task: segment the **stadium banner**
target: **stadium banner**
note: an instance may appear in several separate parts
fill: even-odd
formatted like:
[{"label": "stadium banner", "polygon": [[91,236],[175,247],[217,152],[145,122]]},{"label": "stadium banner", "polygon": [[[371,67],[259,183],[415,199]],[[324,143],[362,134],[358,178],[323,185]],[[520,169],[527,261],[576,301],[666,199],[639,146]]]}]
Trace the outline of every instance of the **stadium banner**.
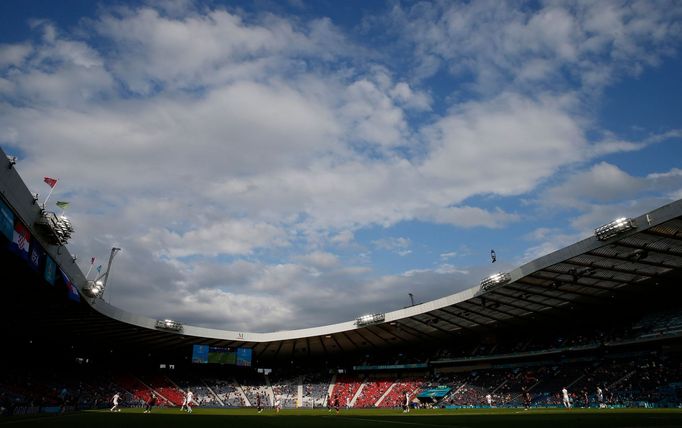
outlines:
[{"label": "stadium banner", "polygon": [[31,241],[30,250],[30,267],[36,271],[40,271],[39,270],[41,263],[44,258],[46,254],[42,247],[34,237]]},{"label": "stadium banner", "polygon": [[12,211],[4,202],[0,200],[0,231],[4,235],[10,240],[13,240],[14,236],[14,215]]},{"label": "stadium banner", "polygon": [[56,264],[50,256],[46,256],[45,261],[45,265],[44,278],[50,285],[54,286],[56,277]]},{"label": "stadium banner", "polygon": [[17,219],[14,226],[13,236],[13,240],[10,244],[10,249],[17,254],[22,258],[28,261],[29,257],[29,248],[31,236],[29,230],[24,226],[22,222]]},{"label": "stadium banner", "polygon": [[380,370],[408,369],[417,369],[428,368],[428,364],[424,363],[416,363],[412,364],[388,365],[367,365],[353,366],[353,370],[357,371]]},{"label": "stadium banner", "polygon": [[80,302],[80,296],[77,288],[75,287],[70,279],[65,272],[61,269],[60,270],[61,274],[64,280],[65,284],[67,288],[67,297],[71,300],[76,302]]},{"label": "stadium banner", "polygon": [[427,389],[421,392],[417,395],[417,399],[418,398],[441,399],[448,395],[451,390],[451,388],[447,386],[438,386],[437,388],[433,388]]}]

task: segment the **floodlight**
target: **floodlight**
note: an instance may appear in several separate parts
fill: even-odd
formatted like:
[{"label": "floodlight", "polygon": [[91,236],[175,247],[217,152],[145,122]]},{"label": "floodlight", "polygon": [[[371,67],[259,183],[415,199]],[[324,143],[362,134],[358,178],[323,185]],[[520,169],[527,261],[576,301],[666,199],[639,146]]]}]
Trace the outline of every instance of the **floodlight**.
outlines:
[{"label": "floodlight", "polygon": [[53,212],[42,209],[41,212],[41,218],[36,222],[36,226],[43,230],[45,236],[50,243],[56,245],[65,245],[71,237],[74,229],[69,219],[64,216],[58,216]]},{"label": "floodlight", "polygon": [[174,331],[178,331],[177,332],[181,331],[183,327],[181,323],[168,319],[164,319],[166,320],[157,320],[156,323],[155,327],[159,329]]},{"label": "floodlight", "polygon": [[482,291],[487,291],[492,289],[498,286],[508,283],[511,279],[510,273],[498,273],[483,279],[480,284]]},{"label": "floodlight", "polygon": [[99,280],[97,281],[87,281],[86,287],[82,290],[86,296],[93,298],[101,297],[103,293],[104,289],[104,284]]},{"label": "floodlight", "polygon": [[106,288],[109,277],[113,259],[116,253],[122,249],[114,247],[112,249],[106,271],[97,277],[96,277],[94,281],[88,281],[84,291],[89,297],[96,297],[103,298],[103,294]]},{"label": "floodlight", "polygon": [[358,327],[381,323],[385,320],[385,313],[377,313],[375,314],[368,314],[360,316],[356,320],[356,324]]},{"label": "floodlight", "polygon": [[604,241],[616,236],[629,230],[635,229],[637,227],[633,219],[624,217],[615,220],[609,223],[599,227],[595,229],[595,234],[598,240]]}]

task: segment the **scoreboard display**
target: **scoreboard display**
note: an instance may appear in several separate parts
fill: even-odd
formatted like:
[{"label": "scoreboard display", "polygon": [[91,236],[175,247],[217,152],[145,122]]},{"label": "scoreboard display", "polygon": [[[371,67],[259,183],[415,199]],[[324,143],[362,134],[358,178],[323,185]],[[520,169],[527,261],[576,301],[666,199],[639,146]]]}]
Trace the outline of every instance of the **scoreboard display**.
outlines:
[{"label": "scoreboard display", "polygon": [[211,364],[234,365],[245,367],[251,367],[252,351],[250,348],[223,348],[204,345],[193,345],[192,360],[193,363],[202,364]]}]

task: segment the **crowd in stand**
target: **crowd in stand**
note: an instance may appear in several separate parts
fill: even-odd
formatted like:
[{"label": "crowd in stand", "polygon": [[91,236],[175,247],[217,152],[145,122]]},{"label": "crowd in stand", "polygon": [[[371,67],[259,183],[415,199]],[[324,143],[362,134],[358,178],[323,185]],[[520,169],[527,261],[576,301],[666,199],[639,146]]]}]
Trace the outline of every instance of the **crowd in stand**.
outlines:
[{"label": "crowd in stand", "polygon": [[323,407],[327,405],[326,399],[328,394],[331,377],[328,373],[308,373],[302,376],[302,390],[303,394],[301,406],[308,408]]},{"label": "crowd in stand", "polygon": [[[595,328],[579,327],[518,337],[482,338],[481,343],[459,344],[434,350],[421,348],[411,353],[391,353],[364,355],[354,363],[366,366],[429,363],[429,368],[375,372],[367,369],[357,373],[334,374],[328,369],[284,370],[266,374],[241,370],[238,375],[205,377],[192,371],[107,374],[99,370],[91,370],[85,377],[78,367],[64,370],[29,369],[0,373],[0,406],[3,412],[36,412],[46,409],[56,410],[109,407],[114,392],[119,394],[124,407],[140,407],[154,394],[160,406],[179,406],[189,389],[194,391],[196,403],[203,406],[234,407],[256,406],[259,396],[263,407],[271,407],[279,400],[281,407],[325,407],[337,398],[341,407],[402,407],[406,396],[416,405],[468,407],[475,406],[565,406],[562,390],[566,390],[569,405],[577,407],[679,405],[682,401],[682,356],[657,353],[655,347],[618,348],[615,344],[626,342],[647,344],[653,339],[682,333],[682,311],[669,310],[647,315],[629,324],[616,323]],[[420,390],[446,386],[449,395],[437,400],[419,397]],[[463,369],[453,360],[463,357],[479,357]],[[504,363],[495,360],[513,353],[522,353]],[[563,354],[569,347],[573,353]]]},{"label": "crowd in stand", "polygon": [[[682,362],[679,358],[643,353],[626,358],[597,358],[584,361],[524,366],[521,362],[515,367],[490,367],[456,373],[436,373],[420,378],[400,378],[398,374],[374,378],[370,375],[340,374],[335,380],[330,397],[337,397],[341,407],[402,407],[406,393],[413,404],[446,407],[524,406],[524,395],[528,394],[530,406],[562,406],[561,390],[566,388],[571,407],[642,406],[678,406],[682,401]],[[0,401],[3,409],[31,409],[33,413],[47,408],[56,409],[102,408],[108,406],[114,392],[120,393],[123,407],[139,407],[151,393],[182,396],[190,389],[196,391],[197,403],[204,406],[254,407],[260,394],[263,407],[272,407],[272,396],[286,408],[300,407],[315,402],[317,407],[326,403],[321,397],[326,394],[330,386],[327,376],[273,376],[271,380],[262,375],[240,380],[204,380],[188,374],[174,378],[156,375],[136,376],[93,377],[89,383],[82,382],[74,373],[59,377],[56,373],[23,373],[3,374],[0,378]],[[419,398],[419,391],[436,387],[447,387],[450,393],[438,402]],[[302,404],[296,399],[300,387],[303,397]],[[248,399],[248,403],[240,398],[240,387]],[[159,405],[179,405],[171,401]]]}]

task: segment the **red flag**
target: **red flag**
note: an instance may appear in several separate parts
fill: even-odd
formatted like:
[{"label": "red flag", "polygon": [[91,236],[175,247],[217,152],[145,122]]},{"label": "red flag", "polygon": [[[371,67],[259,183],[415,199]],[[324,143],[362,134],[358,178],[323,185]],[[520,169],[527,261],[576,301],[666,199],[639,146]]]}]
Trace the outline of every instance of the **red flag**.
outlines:
[{"label": "red flag", "polygon": [[44,177],[44,182],[50,186],[52,189],[55,186],[58,180],[59,179],[55,179],[48,177]]}]

